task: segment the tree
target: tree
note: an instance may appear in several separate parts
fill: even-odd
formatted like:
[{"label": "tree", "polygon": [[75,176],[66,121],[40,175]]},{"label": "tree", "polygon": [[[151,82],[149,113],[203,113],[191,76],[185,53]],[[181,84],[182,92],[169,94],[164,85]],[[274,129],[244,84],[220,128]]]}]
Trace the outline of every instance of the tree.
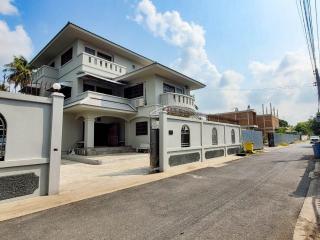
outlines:
[{"label": "tree", "polygon": [[312,121],[314,120],[310,119],[308,121],[296,123],[298,124],[294,127],[295,131],[296,131],[304,135],[310,135],[314,132],[313,131],[311,127]]},{"label": "tree", "polygon": [[4,72],[8,74],[7,79],[7,80],[10,84],[14,84],[15,89],[19,86],[22,88],[26,86],[29,83],[31,83],[32,68],[26,59],[22,56],[16,57],[18,56],[14,56],[13,61],[10,63],[4,65]]},{"label": "tree", "polygon": [[289,127],[289,125],[287,121],[280,119],[279,120],[279,127]]}]

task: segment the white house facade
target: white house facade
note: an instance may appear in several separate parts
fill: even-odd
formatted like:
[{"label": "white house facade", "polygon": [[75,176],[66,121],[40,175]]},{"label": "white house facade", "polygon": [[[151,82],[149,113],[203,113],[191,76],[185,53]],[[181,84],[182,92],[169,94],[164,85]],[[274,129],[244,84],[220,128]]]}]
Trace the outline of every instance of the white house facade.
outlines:
[{"label": "white house facade", "polygon": [[31,65],[37,69],[33,75],[32,89],[37,95],[46,96],[51,95],[50,91],[53,83],[58,83],[62,86],[61,91],[65,96],[63,119],[62,152],[68,152],[78,144],[82,144],[86,154],[94,153],[99,148],[125,146],[136,148],[150,145],[150,114],[165,106],[178,107],[192,112],[196,110],[195,100],[190,92],[206,86],[195,80],[112,42],[69,22],[31,61]]}]

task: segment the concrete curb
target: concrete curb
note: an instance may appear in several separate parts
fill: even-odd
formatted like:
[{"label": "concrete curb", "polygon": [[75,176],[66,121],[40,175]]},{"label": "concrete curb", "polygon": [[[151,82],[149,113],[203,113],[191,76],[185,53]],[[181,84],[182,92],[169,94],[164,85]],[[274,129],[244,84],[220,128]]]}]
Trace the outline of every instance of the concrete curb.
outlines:
[{"label": "concrete curb", "polygon": [[62,159],[78,162],[86,164],[95,165],[101,165],[102,163],[102,161],[101,160],[91,159],[87,157],[83,157],[78,155],[74,155],[68,154],[70,155],[66,155],[62,156]]},{"label": "concrete curb", "polygon": [[320,185],[319,180],[320,182],[320,162],[316,162],[314,171],[310,172],[309,176],[311,179],[308,191],[306,196],[297,221],[294,232],[293,236],[293,240],[305,240],[318,239],[319,235],[319,228],[318,223],[320,208],[319,210],[320,197],[319,199],[320,193],[320,188],[319,190]]}]

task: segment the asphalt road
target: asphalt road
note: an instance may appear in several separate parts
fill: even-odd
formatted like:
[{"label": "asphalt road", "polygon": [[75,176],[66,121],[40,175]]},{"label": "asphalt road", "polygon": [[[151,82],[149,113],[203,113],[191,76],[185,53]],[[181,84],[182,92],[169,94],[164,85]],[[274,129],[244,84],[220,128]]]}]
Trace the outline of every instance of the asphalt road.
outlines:
[{"label": "asphalt road", "polygon": [[312,150],[310,145],[303,145],[299,144],[262,154],[257,155],[233,162],[224,167],[203,169],[106,195],[0,223],[0,239],[33,239],[57,239],[61,240],[68,239],[84,240],[95,239],[216,239],[222,240],[229,239],[292,239],[294,227],[308,187],[308,171],[313,168],[313,162],[305,159],[311,159]]}]

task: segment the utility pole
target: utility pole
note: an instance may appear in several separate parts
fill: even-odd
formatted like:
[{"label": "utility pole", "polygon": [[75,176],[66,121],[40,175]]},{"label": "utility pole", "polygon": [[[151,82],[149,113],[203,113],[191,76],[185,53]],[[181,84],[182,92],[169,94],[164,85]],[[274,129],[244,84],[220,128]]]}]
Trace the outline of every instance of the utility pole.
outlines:
[{"label": "utility pole", "polygon": [[318,95],[318,114],[320,110],[320,78],[319,73],[317,68],[315,68],[315,73],[316,81],[315,83],[317,87]]}]

